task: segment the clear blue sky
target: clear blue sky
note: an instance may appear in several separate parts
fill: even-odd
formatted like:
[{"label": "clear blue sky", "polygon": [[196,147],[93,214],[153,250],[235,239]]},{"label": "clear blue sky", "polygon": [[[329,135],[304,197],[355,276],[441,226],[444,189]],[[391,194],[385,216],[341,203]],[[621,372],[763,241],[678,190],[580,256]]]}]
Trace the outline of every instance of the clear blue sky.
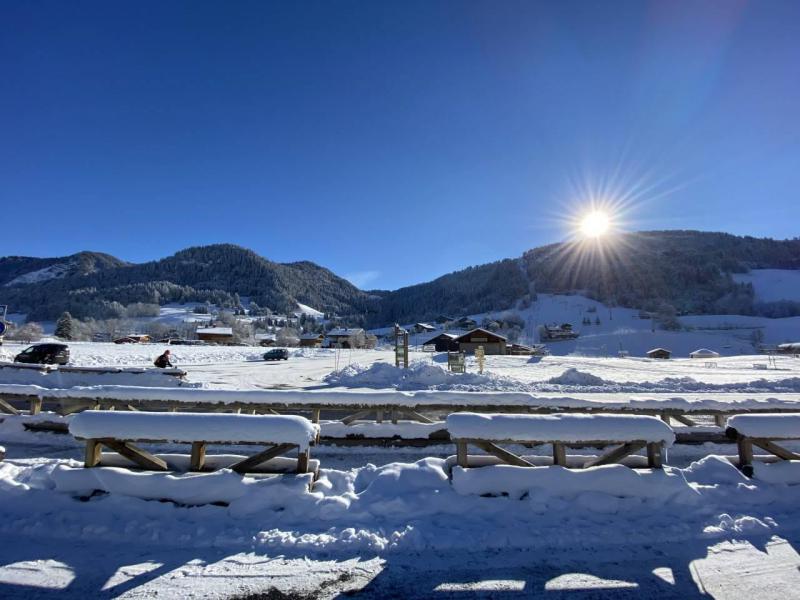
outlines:
[{"label": "clear blue sky", "polygon": [[188,245],[236,242],[276,261],[313,260],[369,288],[395,288],[562,239],[570,232],[562,217],[580,210],[593,192],[614,203],[625,196],[625,225],[639,229],[693,228],[781,238],[800,235],[800,1],[623,2],[326,1],[322,2],[54,2],[2,0],[0,18],[0,204],[4,208],[0,253],[52,257],[91,248],[137,262],[166,256]]}]

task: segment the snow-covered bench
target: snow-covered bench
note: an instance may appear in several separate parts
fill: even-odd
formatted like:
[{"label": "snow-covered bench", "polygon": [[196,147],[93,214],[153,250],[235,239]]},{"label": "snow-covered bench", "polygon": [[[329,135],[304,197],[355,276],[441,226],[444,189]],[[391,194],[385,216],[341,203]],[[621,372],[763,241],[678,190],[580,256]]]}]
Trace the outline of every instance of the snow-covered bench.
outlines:
[{"label": "snow-covered bench", "polygon": [[[675,439],[674,431],[659,418],[649,416],[566,414],[520,415],[466,413],[455,413],[447,416],[447,428],[457,448],[457,464],[462,467],[479,466],[500,462],[518,466],[535,467],[535,461],[517,455],[496,444],[551,444],[553,451],[552,465],[589,467],[617,463],[642,448],[646,448],[648,468],[661,468],[663,449],[672,445]],[[566,457],[566,447],[577,446],[616,446],[599,457]],[[468,455],[468,445],[479,448],[491,456],[487,457]]]},{"label": "snow-covered bench", "polygon": [[775,443],[775,440],[800,440],[800,414],[746,414],[731,417],[727,419],[726,435],[737,442],[740,469],[749,477],[753,475],[753,445],[757,446],[782,460],[800,460],[800,456]]},{"label": "snow-covered bench", "polygon": [[[142,469],[159,471],[178,470],[183,461],[175,460],[176,455],[153,455],[133,443],[191,443],[189,470],[200,471],[226,467],[239,473],[258,472],[317,472],[319,461],[310,461],[310,446],[318,439],[319,427],[300,416],[203,413],[128,412],[116,411],[86,411],[73,416],[68,430],[77,439],[86,441],[85,467],[94,467],[115,462],[116,455],[101,454],[101,447],[105,446]],[[250,457],[225,456],[228,460],[220,461],[221,455],[205,457],[207,444],[238,445],[265,445],[270,447]],[[297,460],[281,457],[295,447],[298,452]]]}]

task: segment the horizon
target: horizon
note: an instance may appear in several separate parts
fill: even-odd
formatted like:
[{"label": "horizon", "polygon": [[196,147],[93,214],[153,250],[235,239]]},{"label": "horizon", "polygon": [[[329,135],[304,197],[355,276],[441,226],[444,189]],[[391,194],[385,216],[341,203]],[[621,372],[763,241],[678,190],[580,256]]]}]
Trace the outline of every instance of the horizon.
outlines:
[{"label": "horizon", "polygon": [[[756,239],[769,240],[780,242],[800,239],[800,235],[792,238],[774,238],[767,236],[761,237],[744,234],[734,234],[723,231],[688,229],[681,229],[655,230],[642,230],[620,231],[610,234],[613,244],[613,236],[617,236],[641,234],[652,234],[682,232],[687,233],[714,234],[730,235],[736,237],[751,237]],[[149,262],[154,262],[171,257],[180,252],[194,248],[202,247],[230,245],[254,252],[262,258],[275,263],[279,262],[259,253],[255,250],[234,242],[215,242],[215,243],[187,246],[167,255],[150,260],[140,262],[130,261],[125,258],[105,251],[85,249],[72,254],[73,255],[82,253],[105,254],[134,266]],[[360,287],[351,281],[360,290],[366,292],[393,292],[405,288],[430,282],[450,274],[456,273],[472,267],[480,266],[480,264],[471,264],[458,267],[451,271],[441,273],[430,278],[410,283],[394,288],[379,288],[375,287],[367,288]],[[573,240],[566,239],[527,249],[520,254],[547,246],[572,243]],[[0,258],[67,258],[71,255],[57,257],[49,256],[37,256],[7,255]],[[348,279],[324,264],[314,263],[321,267],[327,269],[343,279]],[[294,260],[282,261],[278,264],[289,264],[309,261],[299,258]],[[490,262],[519,258],[519,256],[505,256]]]},{"label": "horizon", "polygon": [[576,220],[597,204],[609,211],[621,230],[696,230],[792,240],[800,210],[793,198],[800,184],[800,122],[795,118],[800,99],[800,42],[793,30],[800,14],[798,3],[620,2],[613,10],[586,2],[548,3],[420,2],[365,5],[342,2],[301,4],[245,3],[222,7],[206,2],[135,5],[90,2],[79,5],[3,3],[5,19],[0,23],[0,72],[6,85],[0,113],[1,202],[11,209],[11,223],[0,242],[0,255],[62,257],[93,247],[134,264],[160,259],[191,246],[233,242],[275,262],[313,261],[367,290],[395,290],[476,265],[519,256],[528,249],[568,240]]}]

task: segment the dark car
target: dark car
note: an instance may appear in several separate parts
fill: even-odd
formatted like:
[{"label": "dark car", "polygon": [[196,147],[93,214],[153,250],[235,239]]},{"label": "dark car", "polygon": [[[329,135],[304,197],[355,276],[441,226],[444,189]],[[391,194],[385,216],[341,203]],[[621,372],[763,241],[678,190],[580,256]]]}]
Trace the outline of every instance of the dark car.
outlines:
[{"label": "dark car", "polygon": [[69,348],[66,344],[52,343],[44,343],[31,346],[16,356],[14,362],[36,364],[52,364],[65,365],[69,362],[70,354]]},{"label": "dark car", "polygon": [[277,348],[271,350],[267,352],[263,355],[264,360],[268,361],[273,360],[288,360],[289,356],[288,350],[284,349]]}]

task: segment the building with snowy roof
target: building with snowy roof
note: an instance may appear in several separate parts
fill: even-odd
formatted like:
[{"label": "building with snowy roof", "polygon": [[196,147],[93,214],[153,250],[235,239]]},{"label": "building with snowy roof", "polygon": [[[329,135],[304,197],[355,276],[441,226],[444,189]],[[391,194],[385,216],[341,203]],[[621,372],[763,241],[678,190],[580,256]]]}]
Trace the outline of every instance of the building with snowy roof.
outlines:
[{"label": "building with snowy roof", "polygon": [[197,336],[200,340],[212,343],[223,344],[230,344],[234,343],[233,329],[230,327],[205,327],[203,328],[198,328],[196,331]]}]

